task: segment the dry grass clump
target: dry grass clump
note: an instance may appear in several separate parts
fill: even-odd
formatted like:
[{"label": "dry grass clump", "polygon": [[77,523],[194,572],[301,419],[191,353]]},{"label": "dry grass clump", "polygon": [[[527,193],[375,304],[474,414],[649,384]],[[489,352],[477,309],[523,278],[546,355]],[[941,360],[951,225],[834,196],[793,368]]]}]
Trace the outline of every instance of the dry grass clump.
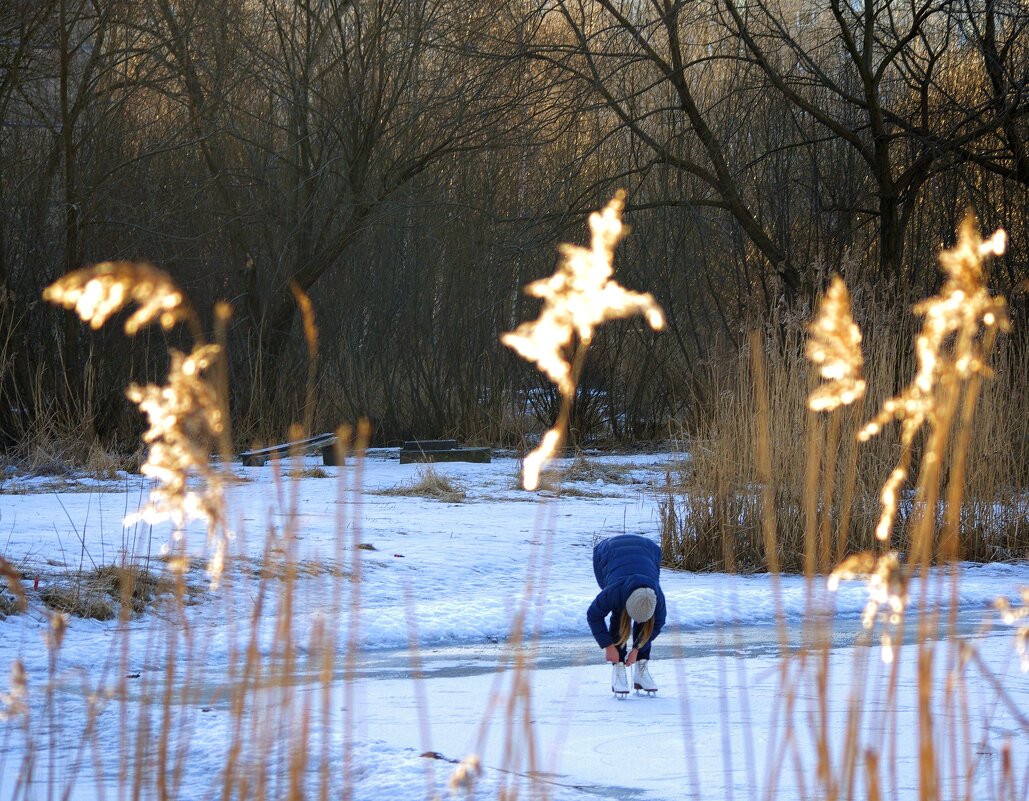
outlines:
[{"label": "dry grass clump", "polygon": [[125,473],[138,473],[142,462],[142,448],[132,454],[117,453],[103,446],[99,441],[82,436],[81,432],[71,431],[59,434],[60,426],[49,427],[45,425],[38,434],[27,436],[2,462],[15,474],[39,477],[61,477],[82,476],[99,480],[117,480]]},{"label": "dry grass clump", "polygon": [[637,482],[631,474],[635,466],[624,463],[609,463],[590,459],[582,455],[578,455],[568,467],[561,472],[561,477],[564,481],[579,482],[595,482],[599,481],[612,484],[628,484]]},{"label": "dry grass clump", "polygon": [[[259,579],[272,579],[278,581],[291,581],[302,578],[310,578],[329,577],[349,580],[351,576],[350,572],[338,562],[334,560],[292,559],[285,556],[269,556],[261,560],[253,559],[245,559],[248,574]],[[364,550],[376,550],[373,546]]]},{"label": "dry grass clump", "polygon": [[174,582],[168,578],[160,576],[149,570],[129,565],[117,566],[110,565],[98,568],[91,576],[93,585],[121,603],[127,605],[136,613],[141,613],[160,596],[174,591]]},{"label": "dry grass clump", "polygon": [[608,497],[603,493],[598,491],[585,489],[571,485],[555,485],[551,488],[547,488],[546,484],[541,484],[540,490],[542,494],[550,493],[560,497],[597,498]]},{"label": "dry grass clump", "polygon": [[65,494],[92,494],[115,493],[123,492],[125,488],[124,484],[95,484],[72,478],[57,477],[42,480],[22,481],[16,480],[0,481],[0,495],[29,495],[58,493]]},{"label": "dry grass clump", "polygon": [[40,599],[49,608],[78,617],[105,621],[115,619],[120,608],[123,617],[142,613],[161,596],[174,592],[175,582],[168,578],[162,577],[145,568],[129,564],[101,566],[92,571],[72,575],[69,582],[55,583],[46,587],[40,593]]},{"label": "dry grass clump", "polygon": [[16,599],[0,591],[0,622],[8,617],[18,613],[20,611],[20,607]]},{"label": "dry grass clump", "polygon": [[[573,482],[569,482],[562,471],[554,469],[542,470],[536,489],[530,498],[538,497],[564,497],[597,498],[607,497],[603,492],[578,486]],[[524,485],[520,479],[516,479],[512,485],[512,490],[524,490]]]},{"label": "dry grass clump", "polygon": [[409,496],[424,497],[451,503],[460,503],[465,501],[467,497],[465,490],[452,480],[431,467],[420,468],[413,481],[407,484],[399,484],[389,488],[378,490],[375,494],[405,497]]},{"label": "dry grass clump", "polygon": [[[633,465],[621,463],[606,463],[591,459],[579,453],[567,467],[561,468],[552,466],[541,471],[535,489],[541,493],[557,496],[593,498],[605,497],[604,493],[573,486],[577,483],[629,484],[638,482],[630,475]],[[524,489],[523,481],[517,480],[514,489]]]},{"label": "dry grass clump", "polygon": [[114,608],[107,597],[89,588],[75,587],[54,586],[47,587],[40,592],[40,599],[48,607],[56,611],[66,613],[76,617],[101,621],[113,620],[116,616]]},{"label": "dry grass clump", "polygon": [[321,467],[304,467],[306,468],[290,470],[286,472],[286,477],[294,479],[311,478],[313,479],[328,478],[330,474]]}]

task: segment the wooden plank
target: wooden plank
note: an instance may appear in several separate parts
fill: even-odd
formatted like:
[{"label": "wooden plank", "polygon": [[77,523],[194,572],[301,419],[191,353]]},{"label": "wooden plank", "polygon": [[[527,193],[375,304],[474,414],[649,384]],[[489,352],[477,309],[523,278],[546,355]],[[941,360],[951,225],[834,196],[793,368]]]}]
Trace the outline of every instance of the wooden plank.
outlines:
[{"label": "wooden plank", "polygon": [[491,450],[487,448],[455,448],[448,450],[422,451],[406,450],[400,451],[400,464],[406,464],[411,463],[452,462],[491,463]]},{"label": "wooden plank", "polygon": [[451,439],[441,439],[437,440],[421,440],[405,441],[402,451],[419,451],[424,452],[453,450],[458,447],[457,440]]},{"label": "wooden plank", "polygon": [[323,464],[335,464],[335,446],[338,438],[332,432],[263,448],[249,450],[241,452],[238,457],[244,466],[263,466],[270,460],[289,456],[295,453],[306,454],[314,452],[320,452],[323,458]]}]

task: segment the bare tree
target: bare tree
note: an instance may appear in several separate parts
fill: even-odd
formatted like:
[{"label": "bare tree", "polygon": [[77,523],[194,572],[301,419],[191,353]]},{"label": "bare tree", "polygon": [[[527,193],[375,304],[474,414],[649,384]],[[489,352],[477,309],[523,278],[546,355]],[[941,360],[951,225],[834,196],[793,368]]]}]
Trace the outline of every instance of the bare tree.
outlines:
[{"label": "bare tree", "polygon": [[[998,47],[998,12],[992,0],[976,7],[947,0],[920,0],[904,3],[872,0],[856,3],[831,0],[826,8],[763,0],[745,3],[724,0],[723,8],[748,57],[775,90],[826,133],[854,150],[872,187],[871,208],[843,209],[878,221],[878,276],[903,287],[911,278],[904,270],[904,246],[911,219],[929,179],[970,159],[1015,178],[1025,166],[1018,121],[1027,113],[1024,103],[1029,84],[1023,64],[1021,77],[1015,74],[1012,62],[1024,49],[1023,34],[1029,14],[1013,8],[1003,27],[1008,38]],[[1010,158],[1000,158],[994,143],[1000,137],[1006,141]]]},{"label": "bare tree", "polygon": [[591,147],[612,137],[629,136],[625,146],[638,155],[629,159],[623,178],[634,176],[641,181],[658,167],[670,167],[690,177],[691,188],[685,196],[655,198],[651,205],[684,205],[697,209],[715,209],[730,216],[771,272],[778,275],[791,293],[801,289],[801,273],[758,212],[747,176],[746,133],[739,128],[747,113],[716,89],[734,70],[727,35],[706,3],[638,2],[634,0],[560,0],[554,13],[563,20],[565,36],[537,49],[536,56],[575,76],[596,97],[596,112],[603,129]]}]

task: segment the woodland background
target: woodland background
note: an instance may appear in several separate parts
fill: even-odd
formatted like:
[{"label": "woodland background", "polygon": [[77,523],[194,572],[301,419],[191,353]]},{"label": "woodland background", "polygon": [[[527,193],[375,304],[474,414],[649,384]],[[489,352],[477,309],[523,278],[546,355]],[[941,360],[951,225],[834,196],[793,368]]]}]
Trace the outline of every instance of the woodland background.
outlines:
[{"label": "woodland background", "polygon": [[[219,298],[234,308],[229,334],[234,435],[239,442],[276,439],[304,414],[308,356],[293,286],[313,299],[318,331],[316,430],[368,416],[378,443],[409,437],[454,435],[468,441],[516,445],[557,410],[551,386],[498,342],[498,335],[537,311],[521,287],[553,271],[557,243],[586,238],[585,215],[625,187],[632,234],[619,250],[616,276],[627,287],[652,291],[667,313],[668,331],[655,335],[639,320],[610,325],[594,342],[572,417],[574,440],[637,441],[703,429],[754,328],[761,328],[772,359],[800,352],[798,332],[833,272],[847,279],[867,341],[896,354],[897,373],[910,359],[911,303],[939,286],[936,254],[969,208],[985,230],[1007,229],[1009,253],[995,264],[990,285],[1011,300],[1014,333],[1002,343],[1010,365],[1026,353],[1024,284],[1029,274],[1029,6],[1019,0],[748,2],[698,0],[7,0],[0,10],[0,444],[11,452],[41,438],[133,448],[143,422],[124,399],[124,385],[162,377],[169,348],[189,344],[155,329],[128,340],[115,325],[97,333],[40,299],[42,288],[68,270],[101,260],[146,260],[168,270],[209,318]],[[1025,373],[1005,374],[1005,398],[1024,410]]]}]

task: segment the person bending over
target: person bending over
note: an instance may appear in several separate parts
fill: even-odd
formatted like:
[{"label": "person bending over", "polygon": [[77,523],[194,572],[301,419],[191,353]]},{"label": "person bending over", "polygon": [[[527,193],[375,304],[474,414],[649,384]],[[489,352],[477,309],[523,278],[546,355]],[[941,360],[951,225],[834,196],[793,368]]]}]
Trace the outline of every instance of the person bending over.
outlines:
[{"label": "person bending over", "polygon": [[[648,668],[652,644],[660,632],[666,620],[665,597],[659,585],[661,557],[660,547],[647,537],[636,535],[619,535],[599,542],[593,550],[594,573],[601,590],[587,610],[587,620],[594,637],[605,654],[606,661],[613,664],[612,691],[619,697],[627,696],[629,689],[626,667],[633,666],[633,688],[652,694],[658,690]],[[627,649],[630,633],[632,638],[632,650]]]}]

